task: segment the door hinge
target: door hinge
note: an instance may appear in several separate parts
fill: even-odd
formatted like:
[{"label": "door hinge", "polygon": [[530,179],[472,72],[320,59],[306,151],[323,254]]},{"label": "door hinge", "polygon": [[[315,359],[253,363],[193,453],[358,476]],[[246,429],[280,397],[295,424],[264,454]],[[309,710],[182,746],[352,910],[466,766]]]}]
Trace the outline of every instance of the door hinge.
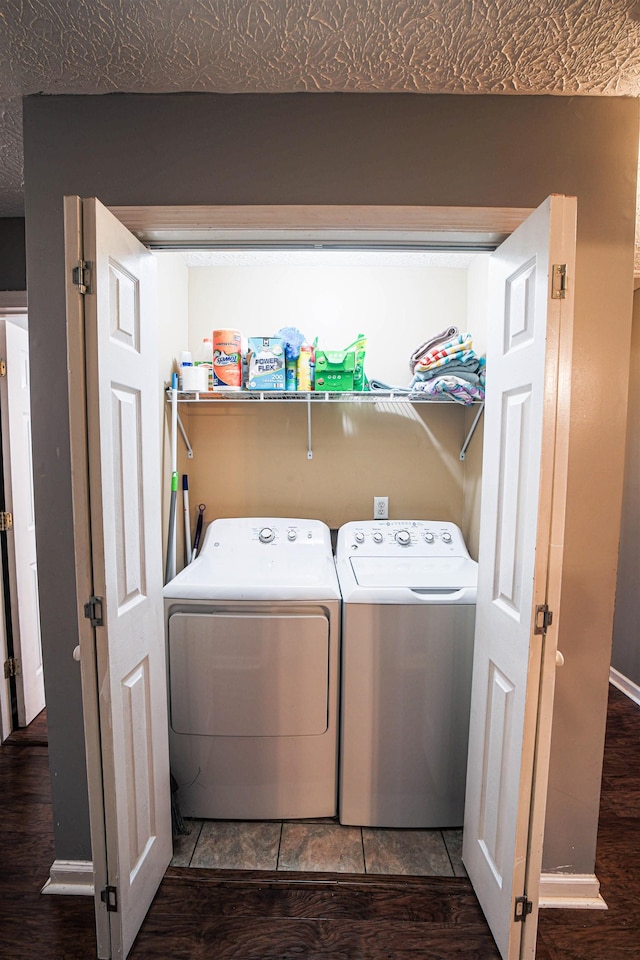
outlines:
[{"label": "door hinge", "polygon": [[118,901],[117,888],[114,886],[106,886],[101,892],[101,900],[106,906],[107,912],[118,912]]},{"label": "door hinge", "polygon": [[516,906],[513,917],[516,923],[523,923],[527,918],[533,909],[533,903],[525,897],[516,897]]},{"label": "door hinge", "polygon": [[78,264],[72,269],[72,278],[73,284],[77,286],[79,293],[84,294],[90,292],[90,262],[82,260],[79,260]]},{"label": "door hinge", "polygon": [[533,904],[526,896],[516,897],[515,901],[514,922],[524,922],[527,916],[531,914],[533,909]]},{"label": "door hinge", "polygon": [[13,518],[11,513],[4,511],[0,511],[0,532],[4,532],[12,530],[13,526]]},{"label": "door hinge", "polygon": [[536,605],[534,623],[534,634],[545,634],[549,626],[551,626],[553,619],[553,613],[549,608],[547,604]]},{"label": "door hinge", "polygon": [[6,364],[6,360],[4,359],[0,359],[0,377],[6,377],[7,369]]},{"label": "door hinge", "polygon": [[552,270],[551,299],[563,299],[566,297],[567,285],[567,269],[566,264],[554,264]]},{"label": "door hinge", "polygon": [[21,666],[20,661],[15,658],[9,658],[4,663],[4,678],[7,679],[19,676],[21,675]]},{"label": "door hinge", "polygon": [[84,604],[84,614],[85,618],[89,619],[93,627],[103,626],[103,597],[92,596],[87,603]]}]

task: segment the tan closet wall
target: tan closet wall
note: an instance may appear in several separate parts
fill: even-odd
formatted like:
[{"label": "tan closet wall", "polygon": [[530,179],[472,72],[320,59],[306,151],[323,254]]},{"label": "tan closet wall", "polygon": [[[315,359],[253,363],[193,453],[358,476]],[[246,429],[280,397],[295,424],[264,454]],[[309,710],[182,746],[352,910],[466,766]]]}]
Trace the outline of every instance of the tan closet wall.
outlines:
[{"label": "tan closet wall", "polygon": [[192,461],[181,455],[181,468],[189,473],[190,504],[207,503],[207,521],[219,516],[289,516],[318,518],[334,529],[347,521],[372,517],[373,495],[388,495],[390,518],[445,519],[463,523],[464,471],[458,456],[464,439],[465,411],[452,404],[413,405],[382,403],[312,405],[312,460],[307,459],[307,403],[237,403],[182,406],[181,412],[195,453]]},{"label": "tan closet wall", "polygon": [[[308,456],[307,404],[301,401],[180,403],[180,412],[195,456],[190,460],[180,439],[180,473],[188,473],[192,530],[200,503],[206,503],[205,521],[232,516],[290,516],[320,519],[334,529],[351,520],[372,518],[373,495],[389,496],[389,518],[449,520],[470,531],[478,521],[482,425],[469,448],[475,478],[469,484],[467,467],[459,456],[471,422],[460,405],[449,403],[407,404],[381,399],[377,402],[312,404],[311,413],[311,460]],[[362,331],[367,335],[366,373],[393,385],[407,387],[411,377],[408,358],[415,347],[451,324],[472,333],[479,352],[485,348],[487,256],[466,257],[467,266],[415,266],[375,253],[376,266],[361,262],[368,255],[353,251],[350,264],[335,264],[335,254],[297,261],[288,254],[268,253],[269,265],[190,266],[188,276],[188,339],[183,324],[176,325],[175,292],[160,299],[160,322],[166,329],[163,339],[174,343],[176,358],[184,345],[194,351],[215,325],[238,328],[245,336],[272,335],[283,326],[296,326],[327,349],[344,347]],[[180,254],[158,254],[158,270],[166,290],[169,277],[180,276]],[[465,506],[465,483],[471,491],[471,504]],[[472,533],[477,552],[477,532]]]}]

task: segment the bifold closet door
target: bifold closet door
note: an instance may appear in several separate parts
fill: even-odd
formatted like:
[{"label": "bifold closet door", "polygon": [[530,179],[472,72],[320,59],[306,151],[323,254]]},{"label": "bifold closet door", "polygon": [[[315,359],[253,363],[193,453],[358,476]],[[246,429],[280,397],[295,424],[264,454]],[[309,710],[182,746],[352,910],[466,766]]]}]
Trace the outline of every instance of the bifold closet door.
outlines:
[{"label": "bifold closet door", "polygon": [[[74,484],[78,589],[90,582],[92,597],[81,595],[85,616],[80,615],[81,661],[88,761],[92,844],[96,882],[95,898],[99,957],[127,956],[172,855],[165,647],[162,601],[160,410],[157,355],[155,258],[95,199],[66,198],[66,231],[76,230],[89,275],[83,276],[83,292],[70,286],[74,262],[69,263],[69,309],[82,312],[84,343],[84,384],[81,371],[76,375],[84,393],[89,487],[84,491],[81,463]],[[82,450],[82,419],[76,411],[72,424],[74,451]],[[81,529],[81,500],[87,501],[87,529]],[[92,753],[96,740],[99,744],[99,763]]]},{"label": "bifold closet door", "polygon": [[[491,272],[478,589],[463,853],[464,862],[504,960],[531,960],[535,955],[538,897],[550,746],[564,536],[576,225],[576,199],[556,196],[548,198],[492,255]],[[553,624],[545,615],[546,608],[553,610]]]}]

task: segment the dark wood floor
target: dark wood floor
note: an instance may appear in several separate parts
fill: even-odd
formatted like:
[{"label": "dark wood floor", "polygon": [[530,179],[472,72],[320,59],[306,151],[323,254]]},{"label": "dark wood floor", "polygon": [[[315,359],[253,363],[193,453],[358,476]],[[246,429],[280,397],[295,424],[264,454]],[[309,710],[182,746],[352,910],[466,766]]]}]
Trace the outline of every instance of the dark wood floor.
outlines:
[{"label": "dark wood floor", "polygon": [[640,960],[640,708],[614,688],[610,687],[609,703],[595,873],[601,882],[601,893],[608,906],[608,911],[587,911],[543,910],[540,914],[538,941],[549,953],[538,950],[538,960],[607,960]]},{"label": "dark wood floor", "polygon": [[48,742],[46,711],[45,708],[27,727],[14,730],[7,739],[6,743],[13,745],[38,745],[47,746]]},{"label": "dark wood floor", "polygon": [[[470,886],[466,879],[350,877],[345,876],[217,872],[170,868],[130,955],[134,960],[384,960],[499,960],[496,950]],[[47,752],[36,736],[21,735],[0,748],[0,958],[15,960],[92,960],[96,952],[92,901],[88,898],[39,895],[54,857]],[[640,960],[640,708],[611,688],[596,871],[609,911],[541,910],[537,958],[545,960]]]}]

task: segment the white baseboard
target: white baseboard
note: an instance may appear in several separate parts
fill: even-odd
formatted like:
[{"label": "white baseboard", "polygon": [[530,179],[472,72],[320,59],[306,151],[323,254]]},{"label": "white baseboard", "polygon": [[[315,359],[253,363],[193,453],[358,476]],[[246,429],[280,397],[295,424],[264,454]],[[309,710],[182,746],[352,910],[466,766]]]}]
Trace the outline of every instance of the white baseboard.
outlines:
[{"label": "white baseboard", "polygon": [[614,668],[610,666],[610,674],[609,679],[610,683],[618,689],[639,706],[640,704],[640,686],[629,679]]},{"label": "white baseboard", "polygon": [[595,874],[557,874],[543,873],[540,878],[539,897],[539,908],[563,908],[605,910],[609,908],[599,892],[599,882]]},{"label": "white baseboard", "polygon": [[92,861],[62,860],[55,860],[50,869],[50,876],[41,891],[42,894],[54,894],[94,896],[94,884],[93,865]]}]

